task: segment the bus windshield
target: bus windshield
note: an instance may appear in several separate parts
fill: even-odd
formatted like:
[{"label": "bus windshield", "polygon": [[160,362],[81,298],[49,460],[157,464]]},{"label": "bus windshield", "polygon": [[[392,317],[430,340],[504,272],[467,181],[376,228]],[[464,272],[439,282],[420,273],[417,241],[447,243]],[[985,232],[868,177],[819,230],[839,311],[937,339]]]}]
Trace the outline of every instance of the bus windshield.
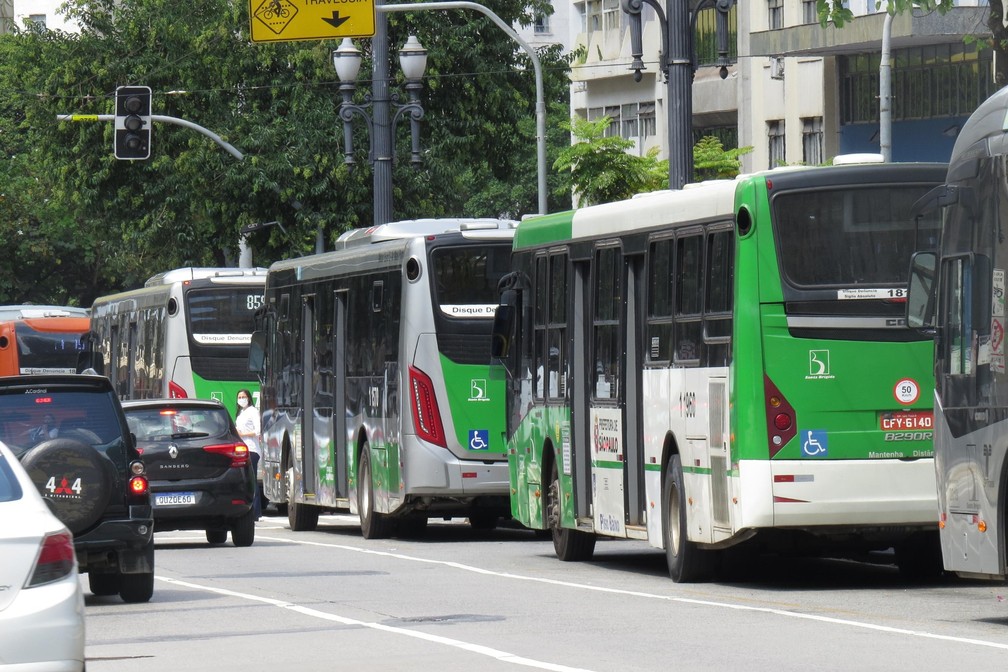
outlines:
[{"label": "bus windshield", "polygon": [[261,306],[263,297],[261,285],[241,287],[217,287],[205,289],[191,289],[186,296],[191,337],[196,345],[249,345],[254,325],[255,311]]},{"label": "bus windshield", "polygon": [[[782,273],[786,282],[797,289],[906,287],[910,256],[917,250],[937,248],[940,223],[936,213],[915,223],[910,216],[911,207],[930,187],[914,185],[884,185],[874,188],[857,187],[787,192],[774,196],[772,207]],[[858,298],[882,298],[877,295]]]},{"label": "bus windshield", "polygon": [[511,248],[509,241],[505,243],[477,246],[444,246],[435,248],[431,253],[430,265],[433,282],[434,302],[445,316],[461,318],[492,318],[499,302],[498,285],[501,278],[509,272]]}]

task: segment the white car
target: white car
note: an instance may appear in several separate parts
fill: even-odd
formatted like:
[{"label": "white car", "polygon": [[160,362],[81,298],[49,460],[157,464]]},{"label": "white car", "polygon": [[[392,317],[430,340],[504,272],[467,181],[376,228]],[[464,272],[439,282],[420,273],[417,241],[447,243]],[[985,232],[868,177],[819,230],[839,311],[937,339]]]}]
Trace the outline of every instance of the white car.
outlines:
[{"label": "white car", "polygon": [[79,672],[85,668],[85,635],[83,590],[78,575],[78,566],[71,533],[51,512],[27,474],[6,445],[0,443],[0,582],[0,670],[51,672]]}]

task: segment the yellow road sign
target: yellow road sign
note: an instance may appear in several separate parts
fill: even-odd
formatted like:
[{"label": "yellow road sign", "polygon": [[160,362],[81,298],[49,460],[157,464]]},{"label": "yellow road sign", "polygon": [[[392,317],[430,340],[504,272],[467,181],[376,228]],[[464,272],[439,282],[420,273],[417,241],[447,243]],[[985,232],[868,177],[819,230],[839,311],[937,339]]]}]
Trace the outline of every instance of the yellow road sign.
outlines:
[{"label": "yellow road sign", "polygon": [[250,0],[250,32],[252,42],[259,42],[331,39],[347,37],[373,37],[375,30],[375,17],[374,0]]}]

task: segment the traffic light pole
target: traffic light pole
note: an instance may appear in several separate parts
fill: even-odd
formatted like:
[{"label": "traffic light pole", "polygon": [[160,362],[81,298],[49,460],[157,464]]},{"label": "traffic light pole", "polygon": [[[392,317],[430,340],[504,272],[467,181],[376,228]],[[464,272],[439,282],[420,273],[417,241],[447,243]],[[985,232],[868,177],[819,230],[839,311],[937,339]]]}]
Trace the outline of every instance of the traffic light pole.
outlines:
[{"label": "traffic light pole", "polygon": [[[242,152],[222,139],[219,135],[199,125],[184,119],[162,115],[151,115],[151,120],[186,127],[201,133],[215,142],[238,160],[242,160],[244,156]],[[100,121],[115,121],[116,115],[101,114],[97,115],[83,114],[57,114],[57,121],[87,122]]]}]

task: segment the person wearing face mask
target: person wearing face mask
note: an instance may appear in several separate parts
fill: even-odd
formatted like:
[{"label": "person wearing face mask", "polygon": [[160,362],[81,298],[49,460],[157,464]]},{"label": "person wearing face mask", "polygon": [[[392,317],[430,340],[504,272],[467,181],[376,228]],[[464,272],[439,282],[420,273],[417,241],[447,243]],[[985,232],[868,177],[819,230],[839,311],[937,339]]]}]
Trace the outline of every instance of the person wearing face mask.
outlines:
[{"label": "person wearing face mask", "polygon": [[248,389],[240,389],[237,394],[236,425],[239,435],[248,447],[252,461],[253,469],[256,474],[256,486],[253,506],[255,519],[259,520],[261,516],[262,498],[263,498],[262,485],[258,467],[261,455],[259,445],[260,423],[260,415],[258,410],[252,402],[252,395]]}]

